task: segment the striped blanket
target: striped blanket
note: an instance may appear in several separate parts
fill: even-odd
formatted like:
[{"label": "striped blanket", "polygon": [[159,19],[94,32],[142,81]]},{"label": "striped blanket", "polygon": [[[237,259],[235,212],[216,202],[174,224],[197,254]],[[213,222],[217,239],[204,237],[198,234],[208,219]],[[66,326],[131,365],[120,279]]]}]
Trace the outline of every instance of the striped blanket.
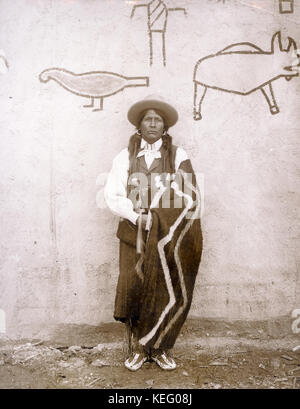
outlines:
[{"label": "striped blanket", "polygon": [[[140,296],[138,322],[136,328],[136,335],[140,344],[148,348],[160,348],[165,349],[172,348],[190,309],[195,281],[201,259],[202,247],[202,236],[200,222],[200,197],[194,183],[190,186],[190,193],[175,181],[167,188],[162,189],[159,200],[162,204],[165,198],[170,199],[171,206],[165,209],[162,205],[151,208],[152,224],[146,243],[143,259],[143,281]],[[181,197],[183,200],[183,207],[177,208],[176,204]],[[185,175],[181,172],[181,177]]]}]

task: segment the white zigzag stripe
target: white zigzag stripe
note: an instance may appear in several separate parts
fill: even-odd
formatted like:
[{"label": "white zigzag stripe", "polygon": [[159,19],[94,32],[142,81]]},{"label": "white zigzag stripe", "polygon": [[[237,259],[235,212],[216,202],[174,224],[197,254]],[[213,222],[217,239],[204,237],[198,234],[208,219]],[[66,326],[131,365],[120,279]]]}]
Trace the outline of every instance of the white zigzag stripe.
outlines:
[{"label": "white zigzag stripe", "polygon": [[170,275],[169,268],[167,264],[166,257],[164,251],[164,247],[171,241],[175,231],[192,206],[193,202],[192,198],[188,195],[185,195],[179,188],[177,184],[173,182],[171,186],[175,191],[178,196],[183,196],[187,198],[188,204],[184,209],[171,227],[170,226],[169,232],[166,236],[159,241],[157,246],[161,261],[162,266],[169,295],[169,301],[162,313],[158,321],[149,333],[139,340],[139,344],[145,345],[154,336],[166,315],[174,305],[176,301]]},{"label": "white zigzag stripe", "polygon": [[[192,216],[181,233],[176,244],[174,252],[174,256],[178,271],[183,298],[184,301],[182,306],[178,310],[176,313],[162,332],[156,342],[153,348],[159,348],[161,342],[166,333],[168,332],[175,322],[183,312],[186,307],[188,299],[187,298],[187,293],[183,275],[182,270],[181,262],[180,261],[178,251],[179,253],[179,248],[183,239],[183,238],[192,225],[194,221],[193,216]],[[201,203],[199,199],[199,195],[196,189],[190,184],[186,181],[185,183],[195,192],[197,198],[196,199],[197,205],[193,215],[197,214],[200,210]],[[188,195],[184,195],[185,197]]]}]

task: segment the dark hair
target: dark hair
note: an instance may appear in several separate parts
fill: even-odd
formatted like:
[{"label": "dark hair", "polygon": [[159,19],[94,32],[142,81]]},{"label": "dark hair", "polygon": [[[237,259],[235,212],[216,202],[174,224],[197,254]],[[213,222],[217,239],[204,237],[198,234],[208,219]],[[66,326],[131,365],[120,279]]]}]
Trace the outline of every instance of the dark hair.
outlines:
[{"label": "dark hair", "polygon": [[130,138],[128,146],[129,156],[129,164],[130,162],[129,170],[129,174],[131,174],[135,172],[136,170],[136,159],[135,161],[139,148],[140,150],[141,139],[141,135],[138,134],[138,133],[134,133]]}]

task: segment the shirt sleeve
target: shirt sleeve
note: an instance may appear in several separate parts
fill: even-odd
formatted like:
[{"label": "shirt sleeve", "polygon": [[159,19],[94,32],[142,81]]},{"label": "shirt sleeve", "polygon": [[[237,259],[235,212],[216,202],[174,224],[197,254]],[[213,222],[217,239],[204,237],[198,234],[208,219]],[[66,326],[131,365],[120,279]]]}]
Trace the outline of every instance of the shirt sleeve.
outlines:
[{"label": "shirt sleeve", "polygon": [[179,168],[181,163],[189,159],[187,154],[183,148],[178,147],[176,151],[175,160],[175,169],[176,173]]},{"label": "shirt sleeve", "polygon": [[134,211],[132,202],[127,196],[127,184],[129,164],[128,149],[124,149],[114,158],[112,168],[108,176],[106,184],[104,190],[104,196],[106,203],[111,211],[116,215],[120,217],[125,218],[135,224],[139,214]]}]

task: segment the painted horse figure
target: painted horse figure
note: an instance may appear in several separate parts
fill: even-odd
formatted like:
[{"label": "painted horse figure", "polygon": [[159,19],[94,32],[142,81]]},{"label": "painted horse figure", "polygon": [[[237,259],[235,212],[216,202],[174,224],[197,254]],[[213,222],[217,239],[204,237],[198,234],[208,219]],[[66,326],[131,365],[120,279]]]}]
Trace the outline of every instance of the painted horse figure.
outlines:
[{"label": "painted horse figure", "polygon": [[277,114],[279,110],[274,94],[272,86],[272,82],[282,77],[289,80],[299,75],[300,57],[297,53],[297,47],[295,42],[292,38],[288,37],[289,41],[287,49],[283,49],[280,31],[273,35],[271,43],[271,50],[267,52],[262,50],[255,45],[248,42],[233,44],[215,54],[204,57],[197,62],[194,69],[194,119],[198,120],[202,119],[201,108],[207,89],[213,89],[241,95],[248,95],[258,90],[262,92],[269,106],[271,114]]}]

